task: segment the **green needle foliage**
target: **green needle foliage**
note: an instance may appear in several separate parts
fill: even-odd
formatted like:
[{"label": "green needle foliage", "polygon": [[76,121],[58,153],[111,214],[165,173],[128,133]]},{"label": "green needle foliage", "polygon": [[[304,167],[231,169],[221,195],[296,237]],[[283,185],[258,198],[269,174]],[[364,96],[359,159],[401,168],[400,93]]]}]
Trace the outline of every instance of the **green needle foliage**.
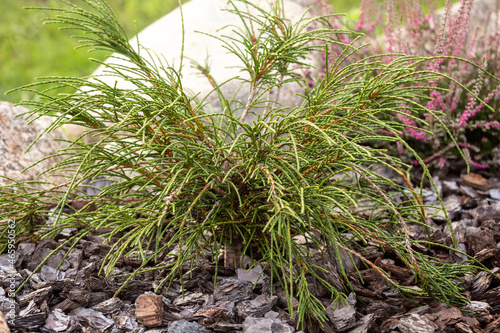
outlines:
[{"label": "green needle foliage", "polygon": [[[227,260],[226,265],[241,266],[237,245],[243,244],[242,252],[264,266],[267,273],[286,291],[291,315],[297,310],[300,323],[310,319],[325,321],[324,306],[309,290],[311,278],[320,282],[338,302],[352,288],[345,260],[360,260],[362,266],[375,268],[395,288],[409,297],[434,297],[449,303],[459,304],[467,302],[452,279],[472,269],[467,262],[457,265],[442,265],[436,260],[414,250],[407,223],[425,224],[425,212],[417,191],[411,186],[408,171],[411,167],[370,144],[397,141],[413,152],[399,134],[405,125],[384,115],[396,115],[404,104],[407,111],[418,114],[426,107],[417,103],[431,87],[424,85],[437,79],[438,73],[416,69],[429,58],[392,55],[390,63],[374,56],[343,66],[343,61],[359,49],[338,42],[337,34],[349,32],[330,29],[308,29],[316,21],[327,24],[323,17],[292,22],[285,20],[279,7],[271,13],[254,7],[258,15],[251,15],[235,6],[232,12],[244,22],[244,28],[236,31],[239,39],[221,38],[228,51],[239,57],[248,79],[234,78],[248,89],[248,100],[233,101],[214,83],[221,110],[216,113],[204,100],[184,92],[180,73],[163,62],[149,63],[132,48],[109,6],[102,0],[86,0],[90,11],[69,3],[69,8],[53,9],[61,14],[48,20],[78,30],[83,46],[115,52],[127,58],[132,66],[106,64],[108,71],[134,84],[135,89],[123,90],[95,79],[66,77],[48,77],[43,82],[19,88],[24,91],[40,91],[35,86],[47,86],[39,101],[32,101],[31,117],[52,116],[55,121],[47,132],[65,124],[76,124],[87,128],[86,132],[60,152],[66,160],[47,171],[68,176],[68,182],[41,191],[19,183],[1,189],[0,221],[15,220],[19,235],[36,233],[38,237],[55,237],[63,228],[77,228],[77,232],[65,243],[74,246],[88,233],[101,229],[113,246],[101,266],[101,272],[109,276],[120,257],[135,256],[143,262],[130,278],[146,270],[160,269],[166,272],[163,287],[195,264],[199,256],[209,254],[217,264],[220,253],[237,254],[234,261]],[[403,287],[363,256],[363,245],[375,243],[392,252],[413,272],[421,289]],[[314,51],[326,50],[329,42],[343,47],[335,62],[328,64],[328,72],[311,87],[299,74],[298,68],[308,67],[305,59]],[[302,88],[303,103],[291,109],[281,105],[279,99],[270,99],[282,86],[299,83]],[[340,281],[325,278],[324,269],[313,264],[312,248],[335,260]],[[82,190],[85,181],[104,178],[113,182],[96,195],[90,196]],[[379,167],[389,167],[400,175],[400,181],[385,178],[376,172]],[[45,92],[70,86],[79,89],[74,94],[54,96]],[[179,255],[165,262],[159,255],[176,247]],[[50,215],[56,216],[55,222],[37,229],[35,224]],[[98,142],[87,143],[82,136],[91,134],[99,138]],[[85,203],[70,213],[62,210],[77,202]],[[294,236],[305,236],[306,246],[296,243]],[[246,118],[251,112],[258,117],[250,125]],[[207,68],[199,66],[203,74],[214,82]],[[404,200],[398,204],[392,197],[403,194]],[[298,309],[292,306],[293,296],[299,300]],[[249,9],[252,2],[242,1]]]}]

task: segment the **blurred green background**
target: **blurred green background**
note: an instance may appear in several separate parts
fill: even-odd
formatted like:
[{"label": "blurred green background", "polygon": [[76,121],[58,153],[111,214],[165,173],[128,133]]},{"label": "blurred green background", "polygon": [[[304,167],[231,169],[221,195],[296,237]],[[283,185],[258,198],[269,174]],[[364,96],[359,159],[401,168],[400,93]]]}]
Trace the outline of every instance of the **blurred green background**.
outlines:
[{"label": "blurred green background", "polygon": [[[35,77],[48,76],[82,76],[91,74],[98,65],[88,60],[89,56],[103,61],[110,54],[93,52],[89,54],[85,48],[74,50],[78,44],[76,40],[69,37],[75,32],[64,30],[59,30],[56,25],[43,25],[41,19],[55,14],[45,10],[23,9],[28,6],[56,7],[61,5],[61,0],[0,0],[0,11],[3,17],[0,21],[0,100],[9,101],[15,103],[23,99],[33,99],[36,95],[17,92],[4,95],[7,90],[33,82]],[[178,4],[178,0],[107,0],[110,4],[129,37],[175,8]],[[361,0],[333,0],[336,12],[349,12],[354,13]],[[77,5],[82,2],[76,1]]]}]

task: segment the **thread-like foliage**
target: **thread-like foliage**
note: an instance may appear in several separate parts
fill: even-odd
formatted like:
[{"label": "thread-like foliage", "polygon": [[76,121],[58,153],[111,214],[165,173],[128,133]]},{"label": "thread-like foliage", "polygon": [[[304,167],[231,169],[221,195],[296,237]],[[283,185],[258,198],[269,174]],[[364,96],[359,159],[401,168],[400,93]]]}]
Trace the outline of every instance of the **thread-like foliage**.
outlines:
[{"label": "thread-like foliage", "polygon": [[[47,22],[61,23],[82,32],[79,37],[87,47],[115,52],[129,59],[131,66],[106,64],[108,71],[134,84],[134,89],[126,90],[85,78],[59,77],[45,78],[41,84],[53,89],[70,86],[80,88],[75,94],[54,96],[40,93],[40,101],[32,101],[31,117],[46,115],[54,117],[54,122],[47,132],[65,124],[81,125],[89,130],[60,152],[66,159],[49,171],[69,176],[67,184],[53,184],[52,188],[39,190],[17,183],[1,189],[0,221],[15,220],[20,233],[33,234],[33,220],[57,215],[55,222],[36,231],[39,237],[53,237],[65,228],[77,228],[77,232],[65,243],[73,246],[90,231],[106,228],[105,239],[115,240],[101,267],[102,273],[110,275],[116,262],[125,255],[142,259],[142,264],[130,278],[146,270],[157,269],[167,272],[162,288],[184,273],[187,265],[194,264],[199,256],[209,254],[216,263],[221,252],[238,254],[225,264],[239,266],[242,256],[246,254],[265,267],[265,271],[286,291],[291,315],[297,310],[300,323],[308,319],[325,321],[324,306],[309,289],[311,278],[318,280],[337,301],[351,288],[346,260],[360,261],[360,265],[374,268],[397,290],[412,297],[435,297],[454,304],[467,302],[451,279],[473,269],[466,263],[443,266],[436,260],[414,251],[407,223],[425,223],[425,212],[420,198],[409,179],[408,166],[371,143],[398,143],[413,151],[399,135],[406,125],[389,118],[401,112],[401,103],[406,105],[405,116],[433,112],[417,102],[429,88],[424,83],[438,79],[436,72],[416,70],[430,58],[396,55],[387,63],[372,57],[344,65],[342,61],[359,50],[352,45],[339,42],[336,34],[345,32],[329,29],[305,29],[320,18],[289,22],[279,10],[267,12],[246,1],[240,2],[258,13],[252,16],[234,2],[232,12],[246,23],[237,33],[239,39],[221,39],[228,49],[242,60],[242,71],[247,72],[248,100],[235,103],[223,94],[206,69],[200,66],[218,94],[221,112],[213,114],[205,102],[185,93],[179,73],[164,63],[149,63],[132,48],[107,4],[102,0],[86,0],[90,10],[70,4]],[[414,274],[422,289],[401,286],[363,256],[362,246],[370,241],[394,252]],[[308,66],[306,59],[313,51],[324,50],[333,42],[342,49],[323,77],[311,86],[291,69]],[[292,83],[301,85],[303,103],[292,109],[284,107],[267,92]],[[312,248],[336,261],[339,280],[326,279],[313,261]],[[110,184],[94,197],[81,190],[85,183],[99,178],[110,179]],[[401,177],[400,181],[385,178],[376,172],[379,167],[391,168]],[[84,202],[84,207],[65,214],[63,208],[74,202]],[[160,255],[177,246],[178,256],[167,260]],[[90,144],[81,138],[91,133],[100,139]],[[250,125],[246,116],[251,111],[258,116]],[[296,241],[296,235],[304,235],[306,246]],[[292,306],[294,296],[300,301],[297,309]],[[392,200],[397,195],[403,195],[403,201]],[[19,89],[32,90],[33,84]],[[236,249],[242,243],[241,255]]]}]

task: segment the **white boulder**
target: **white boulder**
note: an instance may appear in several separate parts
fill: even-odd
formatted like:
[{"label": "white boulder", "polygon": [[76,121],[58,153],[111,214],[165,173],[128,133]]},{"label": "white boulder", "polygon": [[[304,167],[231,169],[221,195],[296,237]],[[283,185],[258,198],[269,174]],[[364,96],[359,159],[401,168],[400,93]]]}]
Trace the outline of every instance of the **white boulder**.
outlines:
[{"label": "white boulder", "polygon": [[[208,60],[210,65],[211,73],[217,82],[221,83],[236,76],[240,76],[242,63],[235,54],[230,54],[219,40],[210,36],[219,36],[223,35],[233,38],[238,38],[232,27],[242,28],[243,24],[238,16],[227,11],[233,9],[233,5],[226,0],[191,0],[182,6],[182,13],[184,24],[184,56],[182,72],[182,78],[183,86],[196,94],[200,91],[202,95],[209,93],[212,89],[208,80],[192,67],[191,61],[203,64]],[[169,65],[178,70],[181,63],[180,57],[183,43],[181,8],[177,8],[141,31],[138,35],[130,40],[130,44],[148,61],[158,63],[158,59],[165,59]],[[293,22],[299,20],[307,9],[301,5],[290,0],[284,0],[284,9],[286,17]],[[99,77],[112,86],[116,81],[118,88],[133,89],[133,84],[112,76]],[[271,10],[268,0],[254,0],[253,4],[267,11]],[[116,59],[117,55],[113,54],[106,62],[134,66],[125,60]],[[96,76],[105,74],[105,70],[102,65],[92,74]],[[234,1],[239,10],[247,11],[242,2]],[[257,11],[250,6],[249,11],[255,15]],[[137,46],[138,42],[144,48],[138,50]]]}]

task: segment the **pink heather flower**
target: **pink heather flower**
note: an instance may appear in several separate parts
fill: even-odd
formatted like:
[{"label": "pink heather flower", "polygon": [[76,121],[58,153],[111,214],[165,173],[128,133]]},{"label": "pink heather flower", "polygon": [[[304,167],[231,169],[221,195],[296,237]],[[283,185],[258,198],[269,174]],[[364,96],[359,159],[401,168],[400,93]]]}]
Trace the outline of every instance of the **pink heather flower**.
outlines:
[{"label": "pink heather flower", "polygon": [[406,128],[410,134],[410,135],[419,140],[426,141],[427,139],[424,134],[425,133],[420,130],[419,130],[412,128]]},{"label": "pink heather flower", "polygon": [[479,169],[488,169],[489,167],[490,166],[486,163],[482,164],[474,161],[472,160],[470,160],[468,161],[470,165],[474,168]]},{"label": "pink heather flower", "polygon": [[316,3],[320,6],[321,10],[321,12],[327,14],[331,14],[332,12],[331,8],[326,2],[326,1],[319,0],[315,0]]},{"label": "pink heather flower", "polygon": [[390,136],[394,136],[394,134],[393,133],[383,129],[379,129],[379,132],[383,134],[383,135]]},{"label": "pink heather flower", "polygon": [[470,15],[472,4],[472,0],[462,0],[461,3],[460,13],[459,17],[455,19],[456,35],[454,33],[453,37],[457,36],[455,37],[459,40],[454,40],[449,42],[453,47],[455,51],[454,55],[458,55],[461,50],[465,44],[465,36],[469,30]]},{"label": "pink heather flower", "polygon": [[437,163],[438,168],[443,168],[446,163],[447,159],[445,157],[441,156],[439,158],[438,165]]},{"label": "pink heather flower", "polygon": [[360,7],[360,15],[358,24],[355,26],[355,30],[366,30],[370,32],[374,32],[373,31],[380,21],[375,17],[378,15],[377,4],[376,0],[362,0]]},{"label": "pink heather flower", "polygon": [[453,95],[451,97],[450,95],[450,100],[448,102],[450,106],[450,114],[455,112],[458,106],[459,100],[460,102],[460,98],[463,89],[459,87],[456,87],[455,83],[453,81],[450,85],[450,91],[451,91],[455,90]]},{"label": "pink heather flower", "polygon": [[484,128],[488,130],[490,129],[494,129],[495,130],[500,131],[500,122],[496,121],[488,121],[483,124]]},{"label": "pink heather flower", "polygon": [[[427,104],[427,108],[430,110],[437,111],[439,105],[441,111],[445,109],[441,94],[441,93],[435,90],[432,90],[430,96],[432,98]],[[437,84],[433,83],[433,87],[434,86]]]},{"label": "pink heather flower", "polygon": [[[466,118],[466,116],[462,115],[466,121],[483,109],[484,105],[485,104],[480,103],[474,110],[468,112],[469,118]],[[499,86],[489,94],[488,95],[484,100],[484,101],[487,105],[492,99],[494,97],[498,94],[500,93],[500,86]],[[461,127],[460,125],[459,123],[459,127]],[[467,106],[469,105],[468,103]],[[467,107],[466,110],[467,112]],[[461,119],[462,121],[462,116]]]},{"label": "pink heather flower", "polygon": [[460,142],[458,143],[459,147],[471,149],[477,152],[481,151],[480,150],[477,146],[470,144],[466,142],[464,143]]},{"label": "pink heather flower", "polygon": [[[411,136],[419,140],[426,141],[425,133],[413,127],[417,127],[416,123],[413,118],[398,113],[398,117],[403,124],[407,126],[405,128]],[[402,112],[409,114],[411,113],[408,109],[403,109]]]},{"label": "pink heather flower", "polygon": [[458,125],[458,127],[463,127],[466,125],[470,118],[472,118],[481,108],[477,108],[473,109],[476,103],[476,99],[472,96],[474,95],[477,96],[478,95],[483,85],[483,80],[484,74],[481,70],[472,90],[473,94],[469,96],[469,100],[463,113],[460,117],[460,121]]}]

